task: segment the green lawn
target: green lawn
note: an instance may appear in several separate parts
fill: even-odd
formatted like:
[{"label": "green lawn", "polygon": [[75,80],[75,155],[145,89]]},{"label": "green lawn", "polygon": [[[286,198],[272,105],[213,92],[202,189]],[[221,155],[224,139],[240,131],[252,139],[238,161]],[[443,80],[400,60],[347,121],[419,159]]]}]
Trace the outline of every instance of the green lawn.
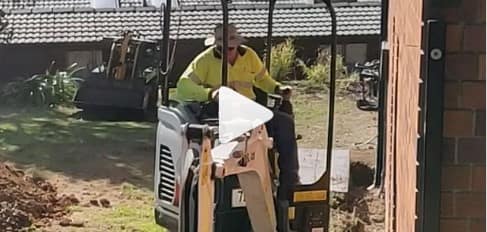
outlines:
[{"label": "green lawn", "polygon": [[[77,206],[73,208],[73,218],[85,221],[85,228],[60,228],[55,225],[45,230],[54,231],[118,231],[164,231],[154,224],[152,205],[153,201],[152,188],[153,159],[155,128],[155,124],[134,122],[101,122],[85,121],[70,117],[73,112],[70,108],[51,111],[36,109],[10,109],[3,107],[0,111],[0,161],[12,163],[21,168],[26,169],[29,174],[39,175],[49,180],[56,181],[66,185],[68,189],[60,189],[61,192],[74,193],[77,197],[82,198],[81,205],[98,196],[104,197],[110,200],[114,206],[108,208]],[[86,191],[91,194],[85,198],[79,191]]]}]

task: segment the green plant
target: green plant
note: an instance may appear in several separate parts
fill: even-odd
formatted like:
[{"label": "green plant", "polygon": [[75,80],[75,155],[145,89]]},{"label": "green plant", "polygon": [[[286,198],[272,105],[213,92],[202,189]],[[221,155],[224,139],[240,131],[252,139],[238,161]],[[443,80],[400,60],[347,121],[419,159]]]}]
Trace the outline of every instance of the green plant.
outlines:
[{"label": "green plant", "polygon": [[24,80],[19,80],[8,83],[0,92],[1,99],[8,104],[31,104],[35,106],[50,106],[70,104],[73,97],[78,86],[78,83],[83,79],[75,77],[76,73],[84,69],[84,67],[77,67],[77,63],[74,63],[63,70],[52,70],[55,64],[54,60],[43,74],[36,74],[29,78]]},{"label": "green plant", "polygon": [[280,81],[289,79],[289,75],[292,71],[293,65],[295,64],[296,54],[296,50],[294,46],[294,40],[289,38],[284,41],[274,46],[271,51],[271,60],[270,75],[276,80]]},{"label": "green plant", "polygon": [[[305,75],[307,80],[313,85],[326,86],[329,88],[330,75],[331,68],[330,67],[331,55],[327,49],[318,49],[318,55],[315,62],[309,66],[305,64],[302,60],[298,59],[298,64],[302,69]],[[353,75],[349,75],[346,67],[344,63],[343,56],[337,54],[336,65],[336,84],[338,90],[340,91],[347,88],[349,84],[353,82]]]}]

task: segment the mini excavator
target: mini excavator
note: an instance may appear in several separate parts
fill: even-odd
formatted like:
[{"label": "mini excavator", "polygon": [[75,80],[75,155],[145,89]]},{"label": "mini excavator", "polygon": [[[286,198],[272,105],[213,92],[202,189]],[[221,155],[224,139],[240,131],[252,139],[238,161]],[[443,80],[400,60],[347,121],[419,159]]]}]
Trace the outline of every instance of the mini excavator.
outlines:
[{"label": "mini excavator", "polygon": [[[201,107],[200,103],[190,102],[179,102],[169,98],[169,78],[171,66],[169,59],[169,33],[171,9],[171,0],[161,6],[164,15],[163,39],[161,49],[164,58],[161,63],[161,72],[165,75],[161,78],[162,94],[162,105],[158,107],[158,122],[156,140],[154,183],[155,203],[154,210],[156,223],[171,231],[186,232],[264,232],[281,231],[322,232],[329,231],[329,218],[330,168],[325,171],[314,183],[298,185],[294,191],[293,198],[285,212],[280,211],[276,204],[276,187],[279,183],[276,177],[279,168],[275,165],[276,152],[273,148],[273,139],[267,134],[265,123],[272,118],[274,112],[283,101],[281,96],[267,95],[263,105],[244,97],[226,86],[227,80],[227,62],[222,62],[222,86],[219,93],[219,111],[218,118],[200,118],[199,114]],[[335,84],[336,69],[332,68],[330,74],[328,130],[326,167],[330,167],[333,134]],[[336,17],[331,1],[326,0],[332,21],[331,48],[331,68],[336,66]],[[225,60],[228,43],[226,27],[228,23],[228,0],[222,0],[223,24],[223,60]],[[267,54],[270,54],[272,33],[272,13],[277,0],[269,0],[269,11],[267,45]],[[269,68],[269,58],[266,62]]]},{"label": "mini excavator", "polygon": [[77,108],[83,109],[84,114],[99,118],[112,117],[108,114],[117,115],[131,114],[134,113],[145,117],[155,113],[157,106],[157,67],[160,62],[158,42],[136,38],[136,34],[130,31],[124,31],[121,36],[104,38],[105,41],[111,41],[111,45],[110,54],[106,66],[102,72],[92,73],[82,81],[75,95],[73,101]]}]

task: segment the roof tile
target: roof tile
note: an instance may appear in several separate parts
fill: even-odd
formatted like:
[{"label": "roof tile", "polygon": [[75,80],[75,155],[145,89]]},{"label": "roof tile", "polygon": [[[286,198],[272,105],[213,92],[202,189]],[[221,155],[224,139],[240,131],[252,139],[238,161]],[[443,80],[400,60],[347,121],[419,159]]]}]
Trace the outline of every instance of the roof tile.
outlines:
[{"label": "roof tile", "polygon": [[[49,9],[54,8],[80,8],[91,7],[91,0],[0,0],[0,9],[8,10],[11,9],[34,9],[45,8]],[[180,0],[180,7],[209,6],[220,6],[222,1],[218,0]],[[262,6],[268,5],[268,0],[233,0],[229,6],[230,8],[237,7],[241,5],[258,5]],[[144,7],[144,0],[120,0],[120,7],[124,8],[127,7]],[[309,0],[278,0],[276,4],[285,5],[292,5],[296,4],[300,5],[313,3]]]},{"label": "roof tile", "polygon": [[[74,11],[73,9],[55,10],[52,14],[37,10],[31,14],[29,10],[22,10],[5,16],[10,23],[5,32],[0,33],[0,43],[5,43],[6,33],[11,30],[13,35],[9,43],[19,44],[26,43],[48,43],[93,42],[100,41],[103,37],[116,35],[122,31],[128,29],[135,31],[143,37],[153,39],[160,39],[162,35],[160,26],[161,13],[154,8],[131,8],[121,11],[116,11],[112,9],[98,9],[86,8],[82,11]],[[275,36],[289,37],[294,36],[327,36],[331,32],[329,15],[326,8],[322,7],[283,8],[279,7],[274,10],[274,21],[273,30]],[[347,4],[337,7],[338,35],[379,35],[381,23],[381,10],[378,4],[360,5]],[[221,21],[221,10],[188,10],[186,11],[174,11],[171,27],[171,36],[183,39],[198,39],[206,37],[212,30],[213,25]],[[243,35],[249,37],[266,37],[267,25],[267,9],[247,7],[229,11],[230,21],[238,25]]]}]

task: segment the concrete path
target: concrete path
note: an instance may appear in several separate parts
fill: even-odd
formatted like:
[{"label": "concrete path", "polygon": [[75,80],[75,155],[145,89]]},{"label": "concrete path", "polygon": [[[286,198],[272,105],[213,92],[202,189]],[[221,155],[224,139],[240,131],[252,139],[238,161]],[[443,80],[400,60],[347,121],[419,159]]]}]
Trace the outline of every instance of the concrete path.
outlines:
[{"label": "concrete path", "polygon": [[[299,173],[301,180],[302,184],[309,184],[313,183],[319,179],[323,174],[326,170],[326,153],[325,149],[309,149],[299,148],[299,158],[300,168]],[[350,157],[349,150],[333,150],[332,169],[332,177],[331,190],[333,191],[344,192],[348,191],[349,173]]]}]

